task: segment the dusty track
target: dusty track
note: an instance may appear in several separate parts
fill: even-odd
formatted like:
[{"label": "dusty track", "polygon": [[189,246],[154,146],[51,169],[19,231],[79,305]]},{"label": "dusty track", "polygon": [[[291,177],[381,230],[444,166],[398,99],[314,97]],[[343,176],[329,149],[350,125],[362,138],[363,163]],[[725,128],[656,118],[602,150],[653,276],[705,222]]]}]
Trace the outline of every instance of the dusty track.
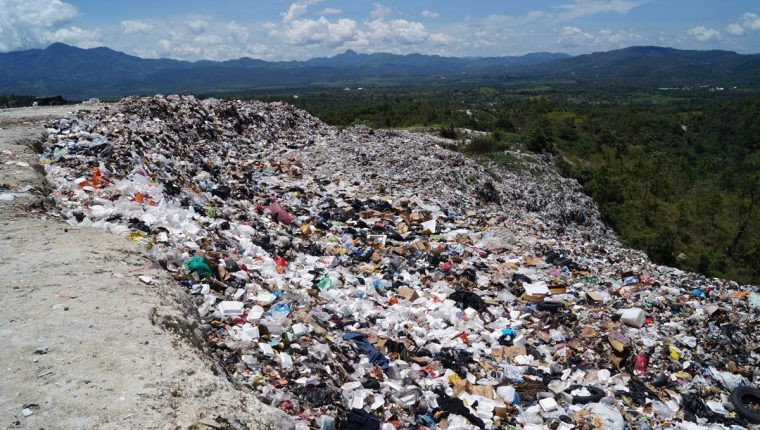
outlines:
[{"label": "dusty track", "polygon": [[[237,428],[292,428],[289,417],[258,402],[254,396],[233,386],[204,352],[196,311],[188,296],[168,274],[143,257],[140,247],[101,230],[73,228],[48,213],[47,186],[32,146],[42,133],[45,121],[82,107],[66,107],[0,110],[0,194],[12,192],[18,196],[12,202],[0,201],[0,427],[6,428],[185,428],[196,425],[207,428],[203,423],[220,416]],[[153,285],[147,285],[138,279],[139,274],[153,277]],[[32,405],[30,417],[21,413],[25,405]],[[47,347],[47,354],[34,352]]]}]

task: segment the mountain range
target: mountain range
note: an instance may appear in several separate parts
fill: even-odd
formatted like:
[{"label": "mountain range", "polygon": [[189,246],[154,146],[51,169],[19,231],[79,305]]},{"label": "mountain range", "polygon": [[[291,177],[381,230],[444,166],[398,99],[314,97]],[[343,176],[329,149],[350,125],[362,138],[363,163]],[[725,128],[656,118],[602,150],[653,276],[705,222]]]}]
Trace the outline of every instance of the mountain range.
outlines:
[{"label": "mountain range", "polygon": [[743,55],[732,51],[714,50],[705,51],[693,50],[682,50],[664,47],[646,46],[637,46],[618,50],[581,55],[536,65],[529,65],[521,71],[527,75],[535,77],[571,77],[599,83],[626,83],[630,85],[650,83],[660,86],[673,86],[698,84],[760,84],[760,55]]},{"label": "mountain range", "polygon": [[86,49],[55,43],[46,48],[4,53],[0,54],[0,94],[59,95],[70,98],[102,97],[111,98],[127,95],[163,92],[226,90],[313,85],[377,78],[411,79],[437,77],[482,77],[496,79],[566,79],[613,84],[684,85],[716,80],[721,84],[757,84],[760,79],[760,55],[743,55],[728,51],[690,51],[656,47],[634,47],[573,57],[567,54],[542,52],[510,57],[447,57],[432,55],[359,54],[350,50],[332,57],[298,61],[271,62],[248,58],[216,62],[205,60],[193,62],[168,59],[144,59],[103,47]]}]

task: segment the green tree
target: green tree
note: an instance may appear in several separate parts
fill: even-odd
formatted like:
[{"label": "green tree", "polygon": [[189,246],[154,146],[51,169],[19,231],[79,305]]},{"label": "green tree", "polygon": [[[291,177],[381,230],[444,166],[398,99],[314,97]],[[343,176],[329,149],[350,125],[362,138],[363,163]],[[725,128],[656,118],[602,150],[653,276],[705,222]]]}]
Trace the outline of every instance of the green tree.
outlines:
[{"label": "green tree", "polygon": [[661,264],[670,265],[675,265],[676,261],[675,254],[675,244],[676,236],[674,232],[668,229],[661,229],[656,235],[647,248],[647,255],[655,261]]},{"label": "green tree", "polygon": [[711,261],[709,256],[705,254],[701,254],[700,256],[699,263],[697,267],[698,272],[709,276],[710,274]]},{"label": "green tree", "polygon": [[526,146],[528,150],[538,153],[548,152],[552,151],[554,138],[552,132],[549,122],[542,116],[532,122],[526,135]]}]

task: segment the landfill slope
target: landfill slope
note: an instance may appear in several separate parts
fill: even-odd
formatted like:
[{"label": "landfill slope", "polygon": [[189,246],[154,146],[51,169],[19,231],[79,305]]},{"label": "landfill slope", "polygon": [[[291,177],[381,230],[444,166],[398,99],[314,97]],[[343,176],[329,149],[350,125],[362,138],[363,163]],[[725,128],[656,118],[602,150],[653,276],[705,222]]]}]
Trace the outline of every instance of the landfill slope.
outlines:
[{"label": "landfill slope", "polygon": [[[13,197],[0,201],[0,265],[2,321],[0,325],[0,361],[2,365],[0,389],[0,428],[184,428],[221,417],[236,425],[243,422],[249,428],[288,428],[287,417],[262,404],[250,394],[236,389],[205,352],[195,309],[186,294],[167,273],[145,258],[143,248],[101,230],[68,226],[52,210],[47,183],[35,149],[44,132],[44,124],[73,110],[102,108],[78,106],[0,110],[0,194]],[[141,281],[137,276],[151,276],[151,286]]]},{"label": "landfill slope", "polygon": [[760,290],[651,263],[643,253],[622,247],[577,182],[558,175],[550,157],[510,151],[520,168],[510,172],[495,165],[481,165],[441,146],[439,139],[419,134],[356,127],[340,131],[287,104],[196,99],[185,95],[128,98],[106,110],[72,115],[50,123],[40,156],[57,210],[70,226],[99,228],[138,245],[186,290],[198,312],[203,345],[233,383],[293,417],[298,428],[350,429],[435,428],[617,429],[632,428],[747,428],[760,419],[752,413],[753,390],[760,372],[759,338]]}]

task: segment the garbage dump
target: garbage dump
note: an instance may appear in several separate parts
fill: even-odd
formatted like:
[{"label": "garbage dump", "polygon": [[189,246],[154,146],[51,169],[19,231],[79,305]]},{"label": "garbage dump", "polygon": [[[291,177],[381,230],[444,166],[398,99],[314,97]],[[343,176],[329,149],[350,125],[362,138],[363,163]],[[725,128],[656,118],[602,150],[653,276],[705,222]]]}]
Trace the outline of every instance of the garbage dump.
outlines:
[{"label": "garbage dump", "polygon": [[479,164],[436,144],[437,139],[423,135],[358,127],[340,131],[287,104],[210,100],[183,96],[131,98],[97,112],[80,112],[50,124],[42,158],[57,206],[71,225],[102,228],[139,243],[192,295],[201,318],[209,349],[237,386],[254,391],[263,402],[290,413],[300,429],[482,428],[569,429],[747,428],[760,422],[757,382],[760,371],[759,289],[652,264],[643,253],[621,247],[577,182],[560,177],[547,159],[514,152],[524,166],[522,175]]}]

